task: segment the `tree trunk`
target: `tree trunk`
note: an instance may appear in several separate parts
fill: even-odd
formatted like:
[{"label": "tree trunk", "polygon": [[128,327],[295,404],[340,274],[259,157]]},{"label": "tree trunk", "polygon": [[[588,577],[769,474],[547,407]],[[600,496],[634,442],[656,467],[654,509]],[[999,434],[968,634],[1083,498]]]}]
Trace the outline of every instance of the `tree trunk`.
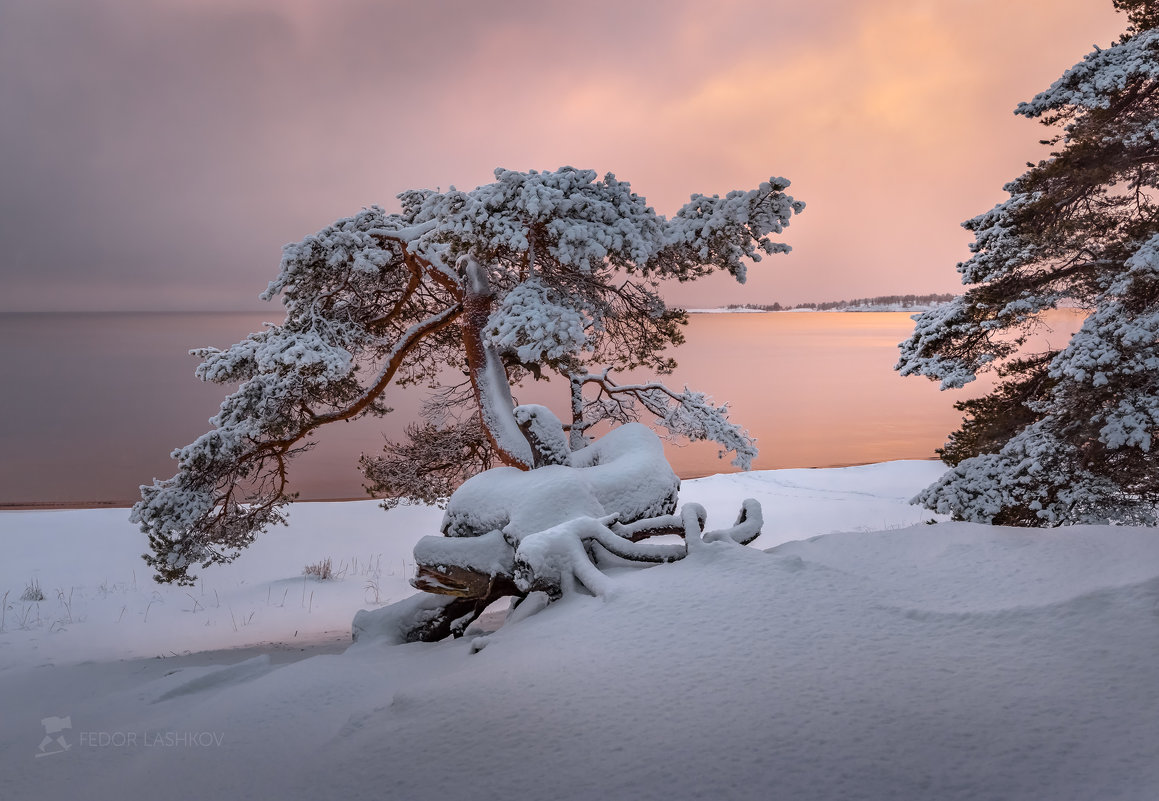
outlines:
[{"label": "tree trunk", "polygon": [[480,411],[482,426],[501,461],[505,464],[528,470],[534,465],[534,454],[513,415],[514,405],[506,370],[498,353],[483,340],[483,333],[491,312],[492,293],[488,280],[485,267],[472,260],[467,265],[461,324],[463,341],[472,388]]},{"label": "tree trunk", "polygon": [[509,575],[496,575],[462,566],[426,564],[418,563],[416,570],[416,574],[410,583],[414,588],[431,593],[466,598],[485,598],[499,591],[499,596],[521,594]]}]

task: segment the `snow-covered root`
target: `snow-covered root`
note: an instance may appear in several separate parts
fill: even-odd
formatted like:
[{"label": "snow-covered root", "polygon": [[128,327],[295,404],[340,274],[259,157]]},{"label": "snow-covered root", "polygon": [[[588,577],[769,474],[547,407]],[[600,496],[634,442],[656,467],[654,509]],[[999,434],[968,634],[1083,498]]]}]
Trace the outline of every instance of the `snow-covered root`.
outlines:
[{"label": "snow-covered root", "polygon": [[[618,523],[615,515],[597,517],[581,515],[516,540],[495,529],[482,536],[462,538],[426,537],[420,540],[414,551],[418,568],[411,585],[425,592],[379,610],[358,612],[353,624],[353,639],[379,639],[394,643],[437,640],[459,635],[492,602],[505,596],[526,596],[536,601],[517,605],[522,612],[511,620],[528,616],[551,600],[581,589],[604,599],[613,593],[613,582],[598,566],[597,554],[610,555],[625,564],[666,563],[684,559],[689,553],[720,541],[746,545],[759,535],[763,518],[759,502],[746,498],[733,527],[705,532],[707,513],[700,504],[685,504],[678,515],[663,515],[627,524]],[[639,542],[661,534],[679,534],[684,542]]]},{"label": "snow-covered root", "polygon": [[541,611],[549,605],[552,599],[544,592],[533,592],[514,601],[504,621],[504,626],[517,623]]},{"label": "snow-covered root", "polygon": [[[525,596],[521,596],[514,599],[503,624],[505,626],[513,625],[545,609],[551,603],[551,599],[546,592],[533,592]],[[494,632],[477,636],[472,639],[470,649],[471,653],[477,653],[489,644]]]},{"label": "snow-covered root", "polygon": [[681,522],[684,530],[684,537],[687,554],[698,550],[704,546],[704,542],[702,538],[703,530],[707,520],[707,513],[702,505],[694,503],[684,504],[680,511]]},{"label": "snow-covered root", "polygon": [[705,532],[701,538],[706,542],[731,541],[741,545],[748,545],[760,535],[763,524],[763,515],[762,508],[759,502],[750,498],[742,501],[742,507],[734,525],[730,528]]},{"label": "snow-covered root", "polygon": [[[703,507],[698,504],[686,504],[680,514],[664,515],[628,523],[620,523],[611,518],[604,520],[614,534],[621,538],[635,542],[652,537],[667,535],[687,536],[692,529],[706,542],[730,540],[746,546],[760,535],[763,524],[763,516],[760,503],[753,499],[745,499],[735,524],[730,528],[701,533],[705,524],[707,515]],[[671,561],[662,559],[651,560],[634,556],[626,556],[637,561]],[[691,514],[696,521],[696,527],[690,526],[691,518],[686,520],[685,514]]]},{"label": "snow-covered root", "polygon": [[586,546],[587,541],[597,540],[604,531],[610,538],[615,536],[599,521],[590,517],[580,517],[524,537],[515,553],[515,583],[524,592],[543,592],[552,598],[557,598],[576,589],[576,581],[594,595],[605,597],[611,592],[611,580],[596,567]]},{"label": "snow-covered root", "polygon": [[[679,522],[679,517],[674,515],[666,515],[661,517],[637,522],[623,527],[612,519],[606,518],[600,521],[601,527],[592,530],[591,541],[596,542],[610,554],[631,562],[664,563],[675,561],[684,557],[688,551],[683,543],[647,543],[639,540],[669,534],[684,535],[683,527],[676,529],[671,524],[672,519]],[[645,525],[654,521],[660,521],[658,525],[649,527]],[[625,535],[624,529],[629,529],[630,536]]]},{"label": "snow-covered root", "polygon": [[614,515],[606,519],[611,530],[620,537],[636,542],[647,538],[666,535],[684,536],[684,527],[679,514],[668,514],[644,519],[629,523],[622,523],[617,521]]},{"label": "snow-covered root", "polygon": [[393,604],[374,610],[359,610],[352,621],[352,641],[377,641],[389,644],[400,644],[414,642],[431,642],[462,635],[467,626],[473,621],[494,601],[510,593],[510,590],[478,598],[466,598],[421,592]]},{"label": "snow-covered root", "polygon": [[[704,532],[707,515],[703,507],[695,503],[685,504],[678,517],[669,515],[619,528],[634,536],[653,529],[671,530],[674,520],[680,520],[685,543],[640,543],[632,540],[608,527],[618,525],[608,519],[599,520],[589,517],[580,517],[524,537],[515,552],[515,583],[524,592],[542,591],[554,599],[575,589],[578,583],[593,595],[607,597],[611,590],[610,579],[598,569],[591,555],[594,543],[613,555],[634,562],[666,563],[679,560],[712,542],[731,542],[744,545],[759,536],[762,520],[761,504],[752,499],[745,499],[735,525],[726,529]],[[655,529],[640,524],[655,522]]]}]

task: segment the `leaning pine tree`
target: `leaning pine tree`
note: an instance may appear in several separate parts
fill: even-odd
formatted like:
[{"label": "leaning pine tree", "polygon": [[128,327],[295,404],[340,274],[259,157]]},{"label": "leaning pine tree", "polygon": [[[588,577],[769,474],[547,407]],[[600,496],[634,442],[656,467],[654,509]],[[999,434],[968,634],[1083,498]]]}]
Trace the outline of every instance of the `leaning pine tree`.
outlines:
[{"label": "leaning pine tree", "polygon": [[[370,489],[385,498],[441,502],[473,474],[499,464],[524,469],[578,462],[590,427],[604,419],[625,424],[647,410],[671,435],[716,442],[744,468],[757,452],[750,437],[703,394],[658,383],[619,383],[617,370],[644,368],[664,375],[676,366],[665,350],[682,342],[686,312],[667,307],[656,289],[662,280],[689,281],[723,269],[743,283],[747,261],[790,250],[772,239],[804,205],[784,193],[790,182],[776,177],[750,191],[733,191],[723,197],[695,195],[672,219],[663,218],[616,177],[566,167],[554,172],[496,170],[496,182],[468,191],[408,191],[400,195],[401,213],[369,208],[284,249],[280,272],[262,297],[282,296],[286,319],[228,348],[194,351],[204,360],[196,372],[202,380],[238,385],[212,420],[213,429],[175,453],[177,475],[144,487],[131,516],[148,536],[151,550],[145,557],[159,581],[189,584],[191,567],[231,561],[265,526],[282,521],[290,493],[288,465],[317,429],[329,423],[388,413],[389,389],[407,384],[436,385],[448,365],[461,369],[461,383],[438,386],[422,417],[380,455],[363,458]],[[563,379],[571,414],[566,437],[559,421],[542,407],[517,407],[511,385],[553,373]]]},{"label": "leaning pine tree", "polygon": [[[1150,0],[1115,0],[1115,7],[1129,16],[1129,29],[1112,47],[1089,54],[1045,91],[1015,112],[1062,129],[1046,143],[1058,149],[1007,186],[1011,199],[963,225],[976,234],[972,258],[957,267],[969,289],[950,304],[918,316],[914,334],[901,345],[900,373],[940,379],[943,388],[960,387],[984,370],[995,370],[1002,379],[990,395],[957,404],[968,416],[941,453],[953,469],[914,500],[933,510],[971,521],[1034,526],[1103,522],[1156,524],[1159,495],[1159,213],[1159,4]],[[1018,350],[1041,323],[1042,312],[1064,305],[1090,312],[1080,330],[1063,349],[1029,354]]]}]

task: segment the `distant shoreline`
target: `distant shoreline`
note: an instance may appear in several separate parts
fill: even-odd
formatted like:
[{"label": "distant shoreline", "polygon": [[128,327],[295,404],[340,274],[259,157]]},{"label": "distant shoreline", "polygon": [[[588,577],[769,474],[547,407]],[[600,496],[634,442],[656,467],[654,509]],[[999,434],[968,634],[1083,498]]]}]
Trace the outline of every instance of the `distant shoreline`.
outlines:
[{"label": "distant shoreline", "polygon": [[905,313],[909,312],[918,313],[931,310],[937,306],[931,305],[927,306],[914,306],[902,308],[863,308],[851,307],[823,310],[812,308],[770,310],[754,308],[727,308],[685,309],[684,311],[691,314],[759,314],[840,313]]},{"label": "distant shoreline", "polygon": [[[109,509],[130,509],[136,501],[113,501],[84,501],[0,502],[0,512],[39,511],[67,511]],[[823,470],[870,466],[876,464],[885,464],[896,461],[939,461],[935,455],[925,457],[905,457],[880,461],[841,462],[801,467],[777,467],[751,470],[746,472],[753,473],[774,472],[784,470]],[[366,495],[358,497],[319,498],[300,498],[293,503],[342,503],[372,501],[378,503],[383,499]],[[698,472],[694,475],[680,475],[680,481],[688,481],[709,478],[716,476],[738,475],[738,472],[714,472],[702,473]]]},{"label": "distant shoreline", "polygon": [[801,312],[852,312],[913,313],[926,312],[953,302],[957,296],[950,293],[904,293],[822,301],[812,300],[794,304],[748,302],[727,305],[723,307],[687,309],[688,313],[710,313]]},{"label": "distant shoreline", "polygon": [[[0,512],[19,511],[59,511],[105,509],[129,509],[137,502],[132,500],[112,500],[110,501],[54,501],[32,502],[0,502]],[[316,498],[297,499],[296,503],[335,503],[365,501],[378,501],[382,499],[369,496],[360,497]]]},{"label": "distant shoreline", "polygon": [[46,501],[44,502],[22,502],[0,503],[0,512],[11,511],[49,511],[118,508],[129,509],[134,502],[124,501]]}]

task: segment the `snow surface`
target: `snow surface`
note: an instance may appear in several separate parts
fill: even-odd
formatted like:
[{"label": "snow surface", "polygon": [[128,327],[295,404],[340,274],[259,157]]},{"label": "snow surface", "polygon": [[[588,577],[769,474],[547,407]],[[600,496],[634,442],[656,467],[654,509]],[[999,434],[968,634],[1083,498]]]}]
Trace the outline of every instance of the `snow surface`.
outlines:
[{"label": "snow surface", "polygon": [[661,441],[651,429],[641,423],[629,423],[616,428],[584,448],[570,454],[566,465],[548,465],[528,472],[509,467],[494,468],[467,479],[450,498],[440,531],[450,537],[476,536],[498,528],[514,541],[580,516],[600,518],[613,513],[624,523],[673,511],[668,508],[657,508],[657,499],[671,500],[681,483],[666,461]]},{"label": "snow surface", "polygon": [[[1156,799],[1159,791],[1159,542],[1156,529],[1089,526],[1040,531],[957,523],[921,524],[926,513],[905,501],[943,471],[937,462],[896,462],[844,469],[767,471],[685,481],[679,500],[704,504],[711,528],[729,526],[746,496],[762,502],[766,526],[753,548],[711,542],[673,565],[608,571],[616,591],[603,600],[576,594],[485,637],[391,647],[365,640],[347,650],[352,612],[406,596],[415,541],[439,528],[439,510],[402,506],[384,514],[373,502],[294,505],[288,528],[273,529],[231,565],[210,568],[193,589],[154,586],[137,556],[144,544],[123,510],[0,513],[0,593],[7,591],[0,641],[0,797],[17,799],[370,798],[717,799]],[[303,566],[330,557],[339,577],[326,582],[300,576]],[[34,578],[47,598],[38,605],[17,600]]]}]

